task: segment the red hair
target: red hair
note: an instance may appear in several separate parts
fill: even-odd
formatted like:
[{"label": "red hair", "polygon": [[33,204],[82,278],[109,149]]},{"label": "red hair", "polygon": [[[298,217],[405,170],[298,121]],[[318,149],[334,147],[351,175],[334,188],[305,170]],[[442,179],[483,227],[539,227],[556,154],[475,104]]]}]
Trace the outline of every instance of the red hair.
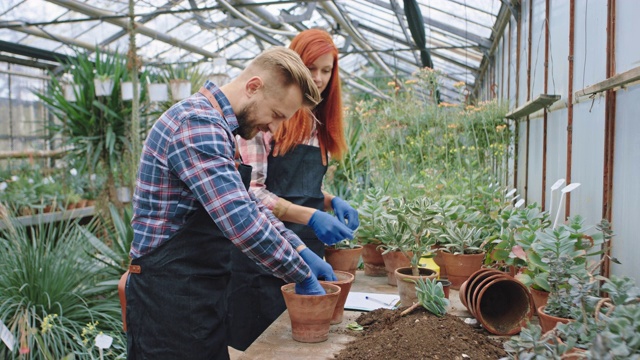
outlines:
[{"label": "red hair", "polygon": [[338,159],[342,157],[347,148],[343,128],[343,109],[338,64],[338,50],[329,33],[323,30],[315,29],[310,29],[301,32],[293,39],[289,47],[299,54],[305,65],[310,66],[321,56],[331,52],[333,56],[333,67],[330,80],[322,94],[323,100],[312,110],[305,108],[298,110],[290,120],[284,122],[279,128],[274,135],[275,144],[274,155],[284,154],[291,150],[297,145],[309,139],[315,115],[319,122],[317,129],[323,164],[327,164],[326,154],[327,150],[332,157]]}]

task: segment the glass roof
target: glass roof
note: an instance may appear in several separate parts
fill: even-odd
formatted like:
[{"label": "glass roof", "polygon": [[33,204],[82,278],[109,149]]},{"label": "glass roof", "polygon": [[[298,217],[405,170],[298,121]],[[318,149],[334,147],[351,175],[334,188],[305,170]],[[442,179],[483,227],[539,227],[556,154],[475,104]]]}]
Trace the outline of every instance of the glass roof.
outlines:
[{"label": "glass roof", "polygon": [[[138,54],[148,65],[194,63],[211,68],[211,60],[216,57],[226,57],[228,66],[226,70],[232,77],[263,49],[276,45],[287,46],[291,38],[302,29],[316,27],[330,30],[340,51],[340,64],[346,88],[353,87],[381,96],[392,93],[387,83],[392,78],[407,79],[422,66],[421,58],[407,18],[417,14],[412,10],[406,15],[404,4],[416,2],[422,17],[426,39],[425,47],[428,51],[435,69],[443,73],[441,97],[444,102],[458,102],[459,92],[452,84],[462,81],[471,89],[478,80],[479,68],[494,39],[493,29],[503,3],[499,0],[373,0],[295,1],[238,0],[134,0],[134,11],[137,28],[136,42]],[[76,50],[92,52],[97,45],[108,51],[126,53],[128,49],[129,0],[2,0],[0,4],[0,61],[11,62],[14,58],[18,63],[43,68],[56,66],[51,56],[56,54],[73,55]]]}]

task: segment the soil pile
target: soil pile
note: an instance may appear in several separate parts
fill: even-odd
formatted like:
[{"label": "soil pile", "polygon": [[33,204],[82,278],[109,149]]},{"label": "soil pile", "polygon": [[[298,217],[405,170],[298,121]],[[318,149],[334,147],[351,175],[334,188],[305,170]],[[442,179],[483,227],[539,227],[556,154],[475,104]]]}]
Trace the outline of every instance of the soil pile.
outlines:
[{"label": "soil pile", "polygon": [[400,312],[405,309],[393,310],[380,309],[363,314],[357,319],[357,323],[363,326],[365,330],[360,332],[350,331],[349,334],[358,337],[334,357],[338,360],[365,360],[374,359],[397,360],[432,359],[441,360],[487,359],[496,360],[507,355],[502,346],[502,342],[489,338],[489,333],[485,330],[473,327],[464,323],[462,319],[448,314],[440,319],[423,308],[419,307],[409,314],[401,317]]}]

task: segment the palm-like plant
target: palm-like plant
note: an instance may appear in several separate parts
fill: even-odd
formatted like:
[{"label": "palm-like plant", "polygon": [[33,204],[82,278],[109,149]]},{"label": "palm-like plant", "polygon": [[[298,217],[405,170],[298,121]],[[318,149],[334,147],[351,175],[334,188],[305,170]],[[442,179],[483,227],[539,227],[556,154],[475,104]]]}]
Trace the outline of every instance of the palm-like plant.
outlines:
[{"label": "palm-like plant", "polygon": [[89,256],[90,248],[79,223],[70,221],[52,224],[39,224],[28,228],[16,222],[7,221],[0,233],[0,310],[0,318],[10,330],[20,349],[12,352],[5,347],[0,347],[0,359],[18,359],[28,352],[31,359],[62,359],[72,354],[85,358],[97,357],[91,334],[96,336],[98,331],[104,331],[116,339],[107,357],[115,358],[125,352],[125,341],[121,331],[120,309],[113,288],[99,285],[101,267]]}]

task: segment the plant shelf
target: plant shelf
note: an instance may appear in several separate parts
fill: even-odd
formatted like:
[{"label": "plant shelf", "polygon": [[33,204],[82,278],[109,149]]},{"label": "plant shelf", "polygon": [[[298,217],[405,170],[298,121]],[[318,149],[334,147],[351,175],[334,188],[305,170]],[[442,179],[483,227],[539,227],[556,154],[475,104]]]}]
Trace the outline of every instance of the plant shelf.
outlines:
[{"label": "plant shelf", "polygon": [[548,107],[560,99],[562,97],[559,95],[545,94],[540,94],[538,97],[528,102],[516,109],[506,114],[505,117],[509,119],[518,119],[524,117],[533,113],[543,108],[547,108]]}]

